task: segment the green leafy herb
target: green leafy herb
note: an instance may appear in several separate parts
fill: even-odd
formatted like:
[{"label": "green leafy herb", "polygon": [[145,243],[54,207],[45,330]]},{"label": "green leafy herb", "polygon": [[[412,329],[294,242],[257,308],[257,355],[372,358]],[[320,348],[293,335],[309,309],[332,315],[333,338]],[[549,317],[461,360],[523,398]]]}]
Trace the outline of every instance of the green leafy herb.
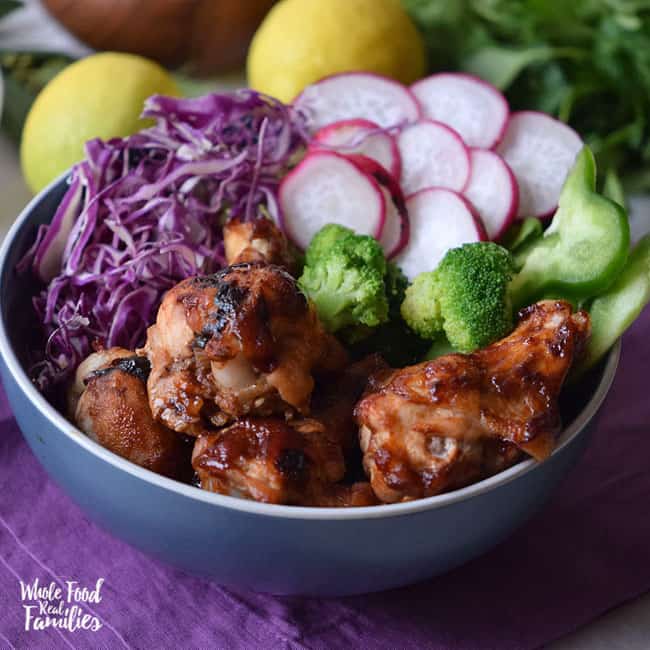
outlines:
[{"label": "green leafy herb", "polygon": [[513,109],[536,109],[550,113],[569,123],[584,137],[596,155],[601,170],[617,169],[627,189],[650,189],[650,9],[649,0],[469,0],[401,0],[423,33],[429,47],[431,70],[462,69],[479,75],[505,91]]}]

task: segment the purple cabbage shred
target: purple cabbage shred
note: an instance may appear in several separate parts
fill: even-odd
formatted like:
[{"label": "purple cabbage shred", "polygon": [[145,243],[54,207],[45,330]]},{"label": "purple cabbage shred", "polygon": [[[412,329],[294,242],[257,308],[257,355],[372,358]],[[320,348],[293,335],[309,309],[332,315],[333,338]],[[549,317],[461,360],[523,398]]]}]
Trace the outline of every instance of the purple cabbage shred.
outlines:
[{"label": "purple cabbage shred", "polygon": [[79,363],[96,348],[119,346],[132,349],[144,343],[147,327],[152,324],[164,292],[188,276],[212,273],[224,265],[222,226],[230,216],[251,220],[264,213],[278,221],[279,215],[277,192],[281,177],[297,162],[308,140],[304,117],[291,107],[249,89],[191,99],[154,96],[146,101],[143,116],[155,119],[156,125],[124,139],[87,142],[85,159],[72,169],[69,188],[50,226],[41,227],[36,240],[20,267],[30,267],[47,286],[32,300],[43,329],[45,346],[32,370],[35,383],[44,393],[69,380]]}]

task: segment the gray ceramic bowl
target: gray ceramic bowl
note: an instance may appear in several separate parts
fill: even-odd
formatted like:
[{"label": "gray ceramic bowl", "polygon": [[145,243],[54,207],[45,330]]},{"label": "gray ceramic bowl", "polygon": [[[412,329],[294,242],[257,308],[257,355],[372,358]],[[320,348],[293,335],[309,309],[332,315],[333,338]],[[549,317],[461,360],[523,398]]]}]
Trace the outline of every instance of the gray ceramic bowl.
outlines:
[{"label": "gray ceramic bowl", "polygon": [[16,220],[0,251],[0,349],[2,378],[14,412],[26,439],[45,469],[89,517],[121,539],[162,560],[221,583],[281,594],[342,595],[382,590],[419,581],[451,569],[488,550],[511,533],[543,503],[586,446],[590,426],[609,389],[615,374],[620,348],[617,344],[601,367],[582,387],[583,396],[572,396],[564,406],[568,424],[553,455],[541,465],[530,459],[486,480],[447,494],[408,503],[356,509],[323,509],[267,505],[214,494],[163,477],[125,461],[87,438],[60,414],[36,391],[25,371],[25,336],[31,316],[29,302],[35,285],[15,271],[16,263],[31,243],[38,224],[49,222],[67,186],[62,178],[36,197]]}]

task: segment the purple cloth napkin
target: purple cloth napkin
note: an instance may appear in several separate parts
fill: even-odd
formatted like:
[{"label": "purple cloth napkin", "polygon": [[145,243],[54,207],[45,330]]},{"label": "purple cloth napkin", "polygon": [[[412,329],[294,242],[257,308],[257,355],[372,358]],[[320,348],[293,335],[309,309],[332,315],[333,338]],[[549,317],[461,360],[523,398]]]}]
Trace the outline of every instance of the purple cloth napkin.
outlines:
[{"label": "purple cloth napkin", "polygon": [[[320,648],[343,647],[374,648],[531,648],[547,643],[650,588],[650,403],[646,373],[650,365],[650,309],[625,337],[622,365],[589,450],[543,511],[503,544],[486,555],[446,575],[412,587],[369,596],[330,600],[267,596],[223,588],[159,564],[95,527],[48,479],[21,438],[2,395],[0,439],[0,647],[57,648],[184,647],[201,648]],[[98,631],[24,630],[28,601],[21,599],[20,579],[27,584],[37,578],[43,586],[73,580],[81,587],[93,588],[101,577],[100,602],[82,606],[89,616],[96,616],[102,627]],[[75,601],[62,594],[65,608]]]}]

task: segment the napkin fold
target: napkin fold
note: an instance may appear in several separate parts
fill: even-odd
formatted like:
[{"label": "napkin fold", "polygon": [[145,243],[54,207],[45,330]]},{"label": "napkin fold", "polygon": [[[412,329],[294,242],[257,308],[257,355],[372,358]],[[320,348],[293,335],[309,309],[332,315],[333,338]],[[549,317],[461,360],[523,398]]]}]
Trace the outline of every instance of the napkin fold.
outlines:
[{"label": "napkin fold", "polygon": [[[77,507],[48,479],[22,439],[4,398],[0,395],[0,558],[0,648],[195,647],[208,648],[403,648],[514,649],[538,647],[569,632],[650,588],[650,403],[646,373],[650,365],[650,311],[646,311],[625,337],[620,369],[587,452],[544,509],[504,543],[482,557],[444,576],[407,588],[373,595],[330,600],[270,596],[223,588],[161,564],[113,538],[87,520]],[[26,607],[32,602],[21,594],[20,580],[31,585],[36,578],[43,585],[73,581],[91,591],[102,578],[100,603],[81,604],[81,610],[101,624],[99,631],[25,630]]]}]

